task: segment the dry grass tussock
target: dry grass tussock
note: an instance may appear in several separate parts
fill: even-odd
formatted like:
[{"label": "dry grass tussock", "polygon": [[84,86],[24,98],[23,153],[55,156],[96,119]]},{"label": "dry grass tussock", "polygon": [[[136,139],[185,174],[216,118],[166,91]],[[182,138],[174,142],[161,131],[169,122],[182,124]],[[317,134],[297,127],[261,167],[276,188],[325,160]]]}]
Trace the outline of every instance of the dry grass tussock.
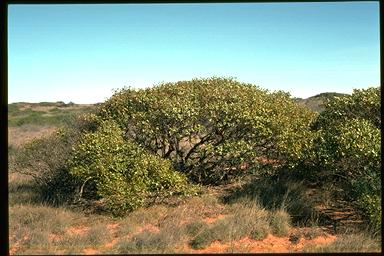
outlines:
[{"label": "dry grass tussock", "polygon": [[303,252],[320,253],[328,253],[333,252],[331,253],[344,252],[350,253],[357,252],[381,252],[381,239],[376,238],[372,238],[369,234],[359,233],[345,233],[347,234],[342,234],[337,237],[333,243],[327,244],[310,244],[303,248]]}]

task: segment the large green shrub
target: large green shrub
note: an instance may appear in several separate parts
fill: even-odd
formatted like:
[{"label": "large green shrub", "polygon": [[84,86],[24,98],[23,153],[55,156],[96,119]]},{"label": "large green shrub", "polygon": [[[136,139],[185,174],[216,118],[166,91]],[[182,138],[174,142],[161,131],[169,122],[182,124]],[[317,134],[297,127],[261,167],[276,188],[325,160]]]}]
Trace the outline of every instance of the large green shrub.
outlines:
[{"label": "large green shrub", "polygon": [[122,130],[124,140],[133,141],[149,152],[165,159],[170,159],[176,169],[186,174],[195,181],[207,184],[216,184],[233,176],[244,173],[244,169],[253,170],[258,167],[260,159],[271,158],[284,163],[294,164],[305,159],[305,155],[312,142],[312,136],[309,130],[309,124],[316,115],[311,111],[298,105],[285,92],[277,92],[271,93],[256,86],[249,84],[240,83],[232,79],[220,78],[211,78],[160,84],[152,88],[135,90],[128,88],[117,91],[110,99],[103,104],[99,110],[98,116],[104,120],[113,119]]},{"label": "large green shrub", "polygon": [[83,181],[81,192],[88,182],[95,184],[96,188],[96,193],[101,197],[105,199],[109,208],[113,213],[118,214],[134,209],[140,206],[144,203],[145,199],[151,196],[158,196],[166,194],[191,192],[185,176],[172,170],[170,162],[157,156],[148,153],[140,147],[133,141],[124,139],[124,133],[114,121],[105,120],[98,123],[98,128],[94,131],[85,133],[74,147],[72,161],[71,159],[70,173]]},{"label": "large green shrub", "polygon": [[353,95],[341,97],[336,97],[325,104],[325,111],[321,113],[314,124],[314,128],[318,131],[318,137],[315,144],[315,151],[317,155],[318,163],[325,171],[323,176],[330,178],[340,178],[343,183],[347,185],[347,192],[355,201],[365,216],[369,219],[375,228],[379,229],[381,225],[381,185],[380,181],[381,163],[381,136],[380,131],[381,127],[380,108],[381,104],[380,99],[380,88],[371,88],[363,90],[354,90]]}]

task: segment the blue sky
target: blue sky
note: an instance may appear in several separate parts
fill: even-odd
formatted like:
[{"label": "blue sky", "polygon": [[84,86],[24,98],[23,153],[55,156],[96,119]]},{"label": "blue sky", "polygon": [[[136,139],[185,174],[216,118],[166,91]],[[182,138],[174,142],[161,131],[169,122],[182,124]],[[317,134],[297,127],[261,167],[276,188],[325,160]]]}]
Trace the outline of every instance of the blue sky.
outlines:
[{"label": "blue sky", "polygon": [[351,93],[353,88],[364,88],[380,85],[379,15],[379,2],[330,2],[324,3],[175,4],[33,5],[8,5],[8,67],[9,71],[8,92],[8,103],[23,101],[29,102],[58,101],[81,103],[91,103],[102,102],[112,95],[112,89],[127,86],[138,88],[148,87],[163,81],[170,82],[201,77],[220,76],[235,77],[238,81],[251,83],[270,90],[284,90],[296,97],[308,97],[323,92],[338,92]]}]

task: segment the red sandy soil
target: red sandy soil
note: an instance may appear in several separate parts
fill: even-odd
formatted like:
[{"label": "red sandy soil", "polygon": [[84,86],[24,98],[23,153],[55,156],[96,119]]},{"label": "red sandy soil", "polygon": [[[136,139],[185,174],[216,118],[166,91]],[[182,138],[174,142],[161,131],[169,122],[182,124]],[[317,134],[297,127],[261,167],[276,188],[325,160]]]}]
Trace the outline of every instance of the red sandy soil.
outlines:
[{"label": "red sandy soil", "polygon": [[[304,247],[308,245],[323,245],[331,243],[336,240],[336,236],[326,234],[310,239],[301,236],[295,243],[289,240],[289,236],[279,237],[269,234],[264,240],[255,240],[248,237],[245,237],[239,240],[225,243],[215,241],[204,249],[195,250],[191,248],[186,244],[180,248],[176,248],[177,252],[190,253],[219,253],[238,252],[261,253],[268,253],[272,252],[276,253],[301,252]],[[151,224],[146,225],[137,228],[134,232],[123,237],[115,237],[114,234],[119,225],[118,223],[107,224],[106,236],[110,234],[113,239],[107,243],[97,248],[87,248],[82,251],[83,254],[88,255],[98,254],[113,247],[120,239],[127,239],[144,231],[159,232],[159,228]],[[89,228],[82,226],[71,227],[66,230],[67,233],[73,235],[85,235]],[[15,243],[10,249],[10,254],[14,254],[18,251],[20,242]],[[217,220],[225,217],[225,215],[218,215],[217,217],[203,219],[207,222],[211,223]],[[49,239],[52,241],[61,239],[61,235],[51,234]],[[290,233],[295,233],[300,230],[292,229]],[[28,236],[24,236],[23,240],[28,239]]]},{"label": "red sandy soil", "polygon": [[336,240],[336,236],[330,235],[321,236],[311,239],[300,238],[298,242],[295,244],[289,241],[289,237],[277,237],[270,234],[263,240],[255,240],[248,237],[245,237],[237,241],[225,243],[222,243],[218,241],[213,242],[209,246],[204,249],[196,250],[188,248],[180,248],[183,252],[196,253],[214,253],[237,252],[262,253],[278,253],[299,252],[307,245],[323,245],[331,243]]},{"label": "red sandy soil", "polygon": [[87,248],[83,250],[83,254],[87,255],[91,255],[98,254],[99,252],[98,250],[91,248]]},{"label": "red sandy soil", "polygon": [[10,256],[11,254],[15,254],[18,250],[19,249],[19,245],[22,241],[30,239],[29,238],[28,234],[27,236],[26,234],[22,239],[21,241],[16,241],[16,243],[12,246],[10,246],[9,252]]}]

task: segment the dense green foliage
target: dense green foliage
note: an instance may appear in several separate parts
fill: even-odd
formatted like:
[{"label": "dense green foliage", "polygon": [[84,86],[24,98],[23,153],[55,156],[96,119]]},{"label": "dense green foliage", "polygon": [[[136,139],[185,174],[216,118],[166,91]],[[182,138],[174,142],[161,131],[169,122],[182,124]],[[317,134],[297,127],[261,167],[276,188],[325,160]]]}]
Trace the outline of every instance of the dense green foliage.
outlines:
[{"label": "dense green foliage", "polygon": [[355,90],[351,96],[340,97],[336,97],[325,104],[325,111],[321,113],[316,121],[313,125],[319,132],[319,136],[315,144],[315,150],[319,164],[326,170],[328,177],[341,177],[348,186],[347,190],[352,198],[355,200],[365,216],[367,216],[375,227],[379,229],[381,225],[381,186],[380,182],[381,158],[381,145],[380,88],[371,88],[363,90]]},{"label": "dense green foliage", "polygon": [[177,170],[187,174],[192,180],[206,184],[217,184],[231,177],[244,173],[243,169],[252,170],[257,169],[260,163],[260,159],[271,158],[284,163],[294,163],[303,159],[312,141],[309,130],[309,124],[316,114],[303,107],[299,106],[284,92],[278,92],[270,93],[253,85],[240,83],[232,79],[216,78],[212,78],[161,84],[152,88],[139,90],[125,89],[118,91],[102,106],[98,115],[104,120],[113,119],[123,131],[125,139],[134,141],[146,150],[163,158],[170,159]]},{"label": "dense green foliage", "polygon": [[96,185],[96,190],[97,194],[106,200],[110,210],[116,214],[131,210],[143,205],[145,199],[151,196],[158,196],[164,193],[168,194],[179,193],[187,193],[189,188],[186,177],[172,170],[170,162],[157,156],[147,153],[135,143],[129,140],[124,140],[122,130],[112,121],[102,121],[95,132],[88,132],[83,135],[74,148],[70,171],[71,174],[81,179],[85,183],[90,180]]}]

